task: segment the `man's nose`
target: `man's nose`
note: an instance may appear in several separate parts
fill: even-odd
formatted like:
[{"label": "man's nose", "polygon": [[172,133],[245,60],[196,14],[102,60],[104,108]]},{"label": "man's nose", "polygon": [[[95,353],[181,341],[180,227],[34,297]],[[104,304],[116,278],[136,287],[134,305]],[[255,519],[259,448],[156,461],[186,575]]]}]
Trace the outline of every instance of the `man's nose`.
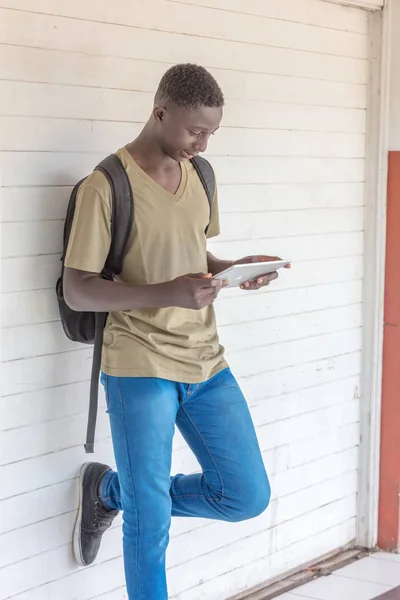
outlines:
[{"label": "man's nose", "polygon": [[207,148],[208,142],[208,138],[204,137],[203,139],[197,141],[196,145],[195,146],[196,152],[201,153],[205,152]]}]

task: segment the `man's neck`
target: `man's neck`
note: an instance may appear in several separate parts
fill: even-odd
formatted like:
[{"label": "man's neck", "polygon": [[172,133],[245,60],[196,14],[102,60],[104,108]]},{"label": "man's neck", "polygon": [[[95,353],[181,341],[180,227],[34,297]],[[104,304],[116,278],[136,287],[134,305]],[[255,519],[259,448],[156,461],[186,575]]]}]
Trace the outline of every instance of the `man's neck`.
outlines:
[{"label": "man's neck", "polygon": [[174,160],[166,155],[152,133],[147,124],[136,139],[129,143],[126,147],[128,151],[136,162],[145,172],[164,172],[176,170],[178,163]]}]

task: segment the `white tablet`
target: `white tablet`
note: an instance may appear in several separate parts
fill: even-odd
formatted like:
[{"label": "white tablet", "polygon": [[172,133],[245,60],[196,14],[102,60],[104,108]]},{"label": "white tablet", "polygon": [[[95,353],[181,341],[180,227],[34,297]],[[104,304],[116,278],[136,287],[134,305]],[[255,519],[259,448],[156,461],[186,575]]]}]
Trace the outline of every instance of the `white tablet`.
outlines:
[{"label": "white tablet", "polygon": [[276,271],[290,264],[291,261],[287,260],[282,260],[278,261],[261,262],[241,264],[236,264],[221,272],[214,276],[214,279],[220,279],[228,281],[229,285],[228,287],[237,287],[246,282],[249,281],[255,280],[262,276]]}]

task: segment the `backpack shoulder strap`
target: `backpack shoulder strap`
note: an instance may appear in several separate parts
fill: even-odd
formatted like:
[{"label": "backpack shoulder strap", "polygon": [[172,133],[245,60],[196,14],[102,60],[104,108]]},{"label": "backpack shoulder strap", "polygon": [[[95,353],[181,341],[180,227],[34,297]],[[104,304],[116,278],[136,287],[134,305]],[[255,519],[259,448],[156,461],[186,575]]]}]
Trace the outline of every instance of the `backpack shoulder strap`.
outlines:
[{"label": "backpack shoulder strap", "polygon": [[[102,276],[107,279],[112,280],[116,274],[121,273],[133,222],[134,210],[134,199],[128,176],[118,156],[112,154],[103,160],[96,168],[105,175],[110,185],[112,197],[111,238],[111,245]],[[90,387],[89,411],[85,449],[86,453],[93,453],[98,406],[98,392],[104,328],[107,314],[103,313],[95,313],[95,336]]]},{"label": "backpack shoulder strap", "polygon": [[103,272],[103,276],[107,279],[113,279],[115,275],[121,273],[133,222],[134,202],[133,195],[129,179],[125,169],[121,161],[117,155],[111,154],[102,161],[96,168],[105,175],[110,185],[112,197],[111,238],[111,244],[109,252]]},{"label": "backpack shoulder strap", "polygon": [[85,451],[87,453],[93,453],[98,409],[98,393],[101,365],[103,339],[103,335],[107,314],[105,313],[95,313],[95,334],[91,374],[89,400],[88,420],[87,425],[86,441],[84,445]]},{"label": "backpack shoulder strap", "polygon": [[[207,160],[200,156],[196,156],[191,159],[191,162],[197,173],[203,186],[206,193],[210,208],[210,218],[211,220],[212,204],[214,199],[216,188],[216,180],[214,171],[211,165]],[[207,234],[209,224],[206,229]]]}]

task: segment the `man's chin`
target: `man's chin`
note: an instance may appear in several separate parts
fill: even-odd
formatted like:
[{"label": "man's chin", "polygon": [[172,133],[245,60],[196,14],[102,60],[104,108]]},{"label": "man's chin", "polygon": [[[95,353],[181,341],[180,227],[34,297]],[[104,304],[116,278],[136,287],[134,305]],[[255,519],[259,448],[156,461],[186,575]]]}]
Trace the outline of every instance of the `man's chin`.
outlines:
[{"label": "man's chin", "polygon": [[190,160],[194,157],[192,156],[194,155],[190,154],[184,150],[180,153],[183,160]]},{"label": "man's chin", "polygon": [[180,163],[181,162],[185,161],[186,159],[180,151],[175,151],[177,152],[168,152],[168,156],[173,160]]}]

